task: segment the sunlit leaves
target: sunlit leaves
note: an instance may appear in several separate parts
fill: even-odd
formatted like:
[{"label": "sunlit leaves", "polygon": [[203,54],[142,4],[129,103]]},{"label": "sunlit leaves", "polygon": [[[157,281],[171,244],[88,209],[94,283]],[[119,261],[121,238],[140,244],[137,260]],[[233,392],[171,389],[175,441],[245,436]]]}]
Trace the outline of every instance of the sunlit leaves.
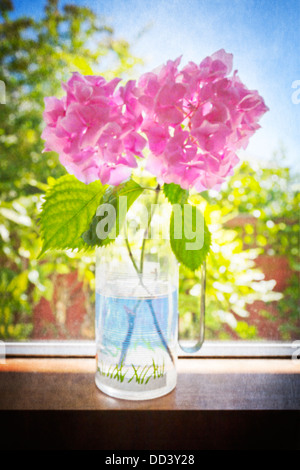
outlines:
[{"label": "sunlit leaves", "polygon": [[164,183],[163,190],[165,195],[171,204],[185,204],[188,200],[189,195],[189,191],[183,189],[177,184],[172,183],[168,184]]},{"label": "sunlit leaves", "polygon": [[205,260],[210,248],[211,240],[211,236],[202,213],[194,206],[187,204],[178,205],[173,206],[170,224],[170,241],[172,249],[178,261],[188,268],[193,271],[199,269]]},{"label": "sunlit leaves", "polygon": [[109,205],[112,210],[115,217],[115,220],[107,230],[105,234],[103,230],[103,238],[101,238],[97,232],[97,225],[102,223],[107,216],[106,211],[100,214],[95,214],[87,231],[83,232],[83,239],[86,244],[90,246],[100,246],[109,244],[119,235],[121,228],[125,220],[126,213],[134,202],[143,192],[143,188],[132,179],[116,187],[109,187],[103,196],[101,203]]},{"label": "sunlit leaves", "polygon": [[42,208],[40,224],[43,241],[43,246],[41,254],[50,249],[82,249],[84,245],[81,235],[88,228],[90,221],[98,206],[106,189],[99,181],[86,185],[78,181],[74,176],[67,175],[57,180],[56,184],[50,188],[45,197],[45,201]]}]

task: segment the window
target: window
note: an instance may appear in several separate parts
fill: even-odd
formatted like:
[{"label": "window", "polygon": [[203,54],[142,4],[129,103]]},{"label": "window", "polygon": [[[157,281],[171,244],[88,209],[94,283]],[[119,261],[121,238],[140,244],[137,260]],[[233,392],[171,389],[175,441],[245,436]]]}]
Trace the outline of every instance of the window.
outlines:
[{"label": "window", "polygon": [[[230,39],[228,44],[236,46],[236,37],[242,40],[237,52],[243,75],[249,72],[244,57],[250,48],[243,32],[246,26],[253,41],[250,58],[249,81],[260,87],[271,109],[260,131],[260,136],[247,154],[241,151],[241,164],[219,193],[210,192],[193,196],[195,203],[201,203],[208,219],[213,236],[213,246],[207,262],[205,343],[198,354],[211,356],[268,355],[292,357],[300,337],[299,292],[299,181],[296,169],[296,108],[299,104],[299,81],[296,72],[295,38],[288,34],[289,40],[283,45],[275,32],[291,24],[292,19],[283,6],[279,17],[262,5],[253,14],[259,24],[268,13],[268,24],[257,34],[259,27],[248,24],[242,25],[236,13],[229,9],[237,28],[233,37],[234,28],[224,25]],[[87,50],[73,34],[76,21],[80,21],[80,36],[91,42],[93,38],[84,36],[84,10],[62,15],[62,28],[56,31],[57,48],[63,51],[58,60],[56,48],[50,50],[46,35],[41,34],[38,40],[30,25],[15,23],[14,34],[23,39],[15,43],[10,41],[11,27],[7,19],[8,11],[0,18],[3,25],[1,34],[10,44],[1,60],[0,83],[7,96],[0,104],[1,119],[0,132],[1,161],[0,250],[1,269],[0,340],[5,343],[6,354],[94,355],[94,257],[88,254],[51,253],[39,260],[40,238],[38,226],[39,209],[45,189],[53,178],[64,173],[55,153],[45,158],[42,153],[43,143],[40,137],[42,126],[43,98],[57,92],[58,84],[76,67],[83,73],[89,73],[90,68],[99,69],[98,59],[107,54],[101,66],[107,69],[107,77],[113,76],[114,59],[127,73],[138,60],[129,49],[120,53],[118,48],[108,46],[109,28],[104,27],[102,49],[87,55]],[[199,302],[201,291],[201,279],[183,267],[180,272],[180,335],[183,341],[193,341],[199,328]],[[198,27],[194,13],[186,6],[192,30],[182,30],[187,56],[191,55],[186,38],[196,37],[196,30],[203,30],[202,44],[211,33]],[[170,15],[163,6],[156,24],[145,36],[157,51],[163,47],[157,47],[159,24]],[[199,7],[199,17],[215,16],[209,7]],[[287,77],[274,63],[283,63],[281,54],[285,54]],[[44,27],[38,15],[33,18],[37,31],[42,32]],[[51,19],[56,15],[54,6],[43,13]],[[290,89],[280,93],[278,87],[290,82]],[[285,143],[286,137],[288,150],[280,149],[280,138]],[[180,15],[176,7],[172,14],[177,22]],[[26,13],[17,5],[16,17]],[[199,58],[207,54],[199,47]],[[270,73],[278,78],[270,81]],[[244,1],[240,8],[249,8]],[[37,48],[33,54],[32,40]],[[115,38],[120,47],[125,45]]]}]

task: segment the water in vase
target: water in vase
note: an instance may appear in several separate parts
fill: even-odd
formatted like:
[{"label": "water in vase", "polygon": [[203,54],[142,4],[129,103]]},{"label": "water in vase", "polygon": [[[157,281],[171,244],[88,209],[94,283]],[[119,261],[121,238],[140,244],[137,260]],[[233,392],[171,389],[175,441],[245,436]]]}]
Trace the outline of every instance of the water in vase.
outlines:
[{"label": "water in vase", "polygon": [[177,313],[177,288],[163,294],[162,283],[156,284],[156,288],[161,292],[154,295],[146,295],[151,289],[148,282],[147,293],[143,286],[135,287],[133,296],[128,276],[122,280],[120,274],[109,287],[107,282],[105,292],[98,290],[96,294],[96,327],[97,365],[96,382],[99,388],[113,396],[123,398],[146,399],[165,394],[167,390],[173,389],[176,382]]}]

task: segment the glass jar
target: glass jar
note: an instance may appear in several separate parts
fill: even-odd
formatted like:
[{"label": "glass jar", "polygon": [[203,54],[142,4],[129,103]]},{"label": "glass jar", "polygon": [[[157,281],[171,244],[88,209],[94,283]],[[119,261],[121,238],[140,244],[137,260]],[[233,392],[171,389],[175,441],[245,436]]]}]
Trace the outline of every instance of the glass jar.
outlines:
[{"label": "glass jar", "polygon": [[[159,189],[144,191],[132,205],[122,223],[118,224],[118,236],[96,251],[96,328],[97,368],[95,380],[98,388],[108,395],[119,398],[134,400],[141,400],[155,398],[169,393],[176,385],[177,376],[176,369],[178,346],[178,293],[179,271],[178,263],[171,249],[169,238],[169,224],[172,207]],[[185,352],[191,354],[199,350],[204,340],[205,285],[205,262],[202,269],[200,301],[200,322],[199,335],[192,344],[180,345]]]},{"label": "glass jar", "polygon": [[97,360],[96,383],[99,389],[111,396],[127,399],[143,400],[158,397],[171,391],[176,385],[177,338],[178,316],[178,263],[170,247],[166,225],[170,212],[170,206],[158,191],[149,190],[139,197],[130,209],[120,235],[108,245],[97,249],[96,260],[96,334]]}]

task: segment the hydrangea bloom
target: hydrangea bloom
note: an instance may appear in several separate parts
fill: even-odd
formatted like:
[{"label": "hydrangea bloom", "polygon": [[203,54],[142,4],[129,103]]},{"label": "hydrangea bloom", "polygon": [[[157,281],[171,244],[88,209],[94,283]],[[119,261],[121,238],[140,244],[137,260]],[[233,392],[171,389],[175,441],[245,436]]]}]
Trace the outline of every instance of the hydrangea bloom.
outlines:
[{"label": "hydrangea bloom", "polygon": [[145,74],[140,78],[136,92],[143,111],[143,120],[142,129],[147,136],[150,152],[146,168],[162,182],[179,184],[184,189],[195,188],[198,192],[211,188],[218,189],[226,177],[232,174],[232,170],[239,160],[235,152],[240,148],[246,148],[250,137],[259,127],[258,120],[268,109],[256,91],[250,91],[242,84],[235,71],[232,77],[228,77],[232,68],[232,55],[220,50],[197,65],[191,62],[179,72],[178,67],[180,60],[171,61],[154,72]]},{"label": "hydrangea bloom", "polygon": [[106,82],[103,77],[74,74],[64,87],[67,95],[60,100],[54,97],[46,98],[44,117],[47,125],[42,135],[46,142],[45,150],[53,150],[59,153],[61,163],[66,167],[67,171],[86,183],[99,179],[102,183],[116,185],[126,180],[137,165],[136,157],[143,157],[143,150],[146,144],[145,135],[150,152],[145,167],[163,183],[176,183],[185,189],[195,188],[198,192],[213,188],[217,190],[239,161],[236,153],[238,149],[246,147],[251,136],[259,127],[258,120],[268,109],[257,91],[249,91],[234,72],[231,77],[232,56],[222,49],[198,64],[191,62],[179,70],[180,59],[170,61],[155,71],[142,75],[138,82],[130,81],[123,87],[116,89],[119,79]]},{"label": "hydrangea bloom", "polygon": [[102,76],[83,76],[75,72],[70,80],[63,86],[67,94],[60,100],[54,97],[45,98],[45,107],[44,118],[46,125],[41,137],[46,141],[45,151],[55,151],[59,154],[60,160],[69,173],[73,174],[81,181],[88,183],[100,179],[102,183],[116,185],[125,180],[131,175],[132,168],[137,167],[136,155],[142,156],[142,151],[145,145],[146,141],[137,131],[141,122],[135,111],[136,100],[131,91],[133,83],[129,82],[115,94],[115,89],[120,80],[115,79],[107,83]]}]

